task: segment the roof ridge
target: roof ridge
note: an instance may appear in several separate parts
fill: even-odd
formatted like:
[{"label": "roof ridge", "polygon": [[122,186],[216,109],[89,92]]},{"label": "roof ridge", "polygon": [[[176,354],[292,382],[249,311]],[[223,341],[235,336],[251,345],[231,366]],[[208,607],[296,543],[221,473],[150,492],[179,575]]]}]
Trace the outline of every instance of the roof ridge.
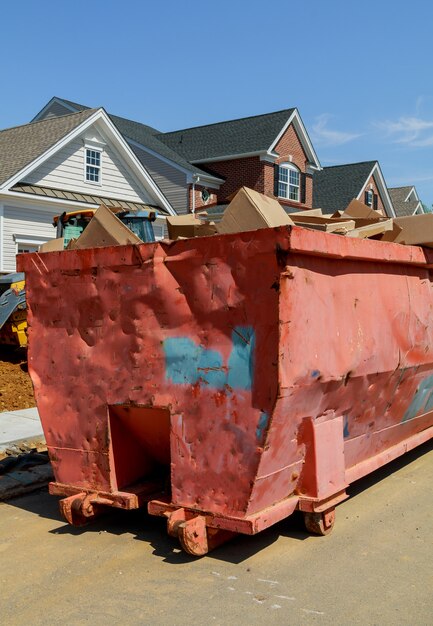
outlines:
[{"label": "roof ridge", "polygon": [[243,121],[249,119],[253,119],[259,117],[264,117],[284,112],[294,111],[297,107],[291,107],[293,108],[284,109],[267,113],[258,114],[250,116],[246,116],[239,118],[225,120],[217,122],[184,128],[178,130],[170,131],[163,133],[158,133],[161,135],[166,135],[173,134],[186,131],[224,124],[232,122]]},{"label": "roof ridge", "polygon": [[[87,109],[96,108],[94,107],[89,107],[86,105],[81,104],[67,99],[56,96],[53,96],[51,100],[55,100],[62,101],[73,106],[80,107],[82,107],[83,109]],[[100,107],[95,107],[98,108]]]},{"label": "roof ridge", "polygon": [[0,133],[1,133],[25,127],[27,126],[32,127],[39,124],[56,120],[64,119],[64,118],[75,115],[81,115],[90,111],[95,111],[102,107],[94,109],[89,109],[82,111],[72,112],[68,114],[60,116],[54,116],[33,122],[29,122],[2,129],[0,129]]},{"label": "roof ridge", "polygon": [[416,186],[412,185],[402,185],[404,186],[394,187],[388,187],[388,190],[407,189],[409,188],[413,188]]},{"label": "roof ridge", "polygon": [[378,160],[370,160],[368,161],[364,161],[352,163],[347,163],[338,165],[326,166],[322,169],[328,169],[340,167],[346,167],[350,166],[357,165],[369,164],[378,163]]},{"label": "roof ridge", "polygon": [[154,130],[156,131],[155,136],[158,134],[162,134],[159,130],[142,122],[141,122],[127,118],[111,113],[107,113],[110,117],[114,117],[121,120],[144,127],[148,129]]}]

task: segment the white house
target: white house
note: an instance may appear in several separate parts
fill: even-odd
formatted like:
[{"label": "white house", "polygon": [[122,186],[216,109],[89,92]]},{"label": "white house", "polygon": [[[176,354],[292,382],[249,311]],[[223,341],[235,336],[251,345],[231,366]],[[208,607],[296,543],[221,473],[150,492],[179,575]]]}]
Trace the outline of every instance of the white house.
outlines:
[{"label": "white house", "polygon": [[0,131],[0,273],[15,271],[15,257],[18,252],[35,251],[39,245],[55,237],[55,230],[52,225],[53,217],[61,212],[83,208],[97,208],[100,204],[123,207],[127,209],[155,207],[159,215],[155,224],[156,237],[163,237],[166,214],[174,215],[175,211],[104,110],[99,108],[47,119]]}]

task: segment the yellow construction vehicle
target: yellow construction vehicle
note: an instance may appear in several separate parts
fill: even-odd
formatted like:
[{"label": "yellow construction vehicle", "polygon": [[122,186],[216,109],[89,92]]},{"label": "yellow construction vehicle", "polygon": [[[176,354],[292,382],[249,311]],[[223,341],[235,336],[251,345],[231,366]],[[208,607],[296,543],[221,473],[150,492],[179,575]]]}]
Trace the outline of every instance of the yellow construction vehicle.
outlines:
[{"label": "yellow construction vehicle", "polygon": [[0,344],[10,345],[25,348],[27,345],[27,336],[26,332],[27,326],[25,289],[25,277],[24,273],[12,273],[0,277]]}]

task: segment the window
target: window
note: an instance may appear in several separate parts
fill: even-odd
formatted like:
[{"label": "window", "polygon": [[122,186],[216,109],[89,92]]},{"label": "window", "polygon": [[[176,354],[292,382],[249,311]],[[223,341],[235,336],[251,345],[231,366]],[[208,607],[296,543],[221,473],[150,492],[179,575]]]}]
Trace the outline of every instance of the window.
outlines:
[{"label": "window", "polygon": [[378,196],[371,188],[370,190],[366,190],[364,196],[364,202],[367,206],[371,207],[375,210],[378,210]]},{"label": "window", "polygon": [[371,190],[367,190],[365,196],[365,203],[366,205],[371,207],[373,204],[373,191]]},{"label": "window", "polygon": [[93,149],[86,148],[85,178],[85,181],[100,184],[101,182],[101,152],[97,150]]},{"label": "window", "polygon": [[297,167],[290,163],[279,165],[278,172],[278,197],[285,198],[299,202],[300,200],[300,172]]},{"label": "window", "polygon": [[18,243],[17,249],[17,253],[20,254],[25,253],[29,253],[38,252],[39,248],[39,245],[33,244]]}]

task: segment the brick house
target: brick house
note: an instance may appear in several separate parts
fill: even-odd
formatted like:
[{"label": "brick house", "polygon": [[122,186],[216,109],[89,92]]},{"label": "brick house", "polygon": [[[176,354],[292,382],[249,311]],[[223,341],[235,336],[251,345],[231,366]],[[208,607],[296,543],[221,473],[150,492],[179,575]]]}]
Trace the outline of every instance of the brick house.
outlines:
[{"label": "brick house", "polygon": [[[289,209],[312,208],[313,192],[312,183],[313,173],[321,169],[318,159],[297,109],[287,109],[282,111],[181,130],[160,135],[159,139],[190,162],[208,171],[224,181],[214,193],[216,203],[224,203],[241,186],[245,185],[262,193],[278,197],[281,203]],[[205,206],[203,196],[203,187],[198,180],[195,188],[194,209]]]},{"label": "brick house", "polygon": [[[313,207],[313,174],[322,168],[297,109],[292,108],[277,112],[164,133],[146,125],[109,114],[110,118],[160,189],[176,213],[180,214],[225,203],[231,194],[244,185],[266,194],[276,196],[288,211]],[[86,110],[86,106],[58,98],[52,98],[36,116],[33,121],[55,117]]]},{"label": "brick house", "polygon": [[338,210],[344,210],[352,199],[356,198],[386,216],[396,217],[391,197],[388,190],[378,161],[369,161],[365,162],[326,167],[314,174],[313,207],[322,209],[324,213],[331,214]]}]

